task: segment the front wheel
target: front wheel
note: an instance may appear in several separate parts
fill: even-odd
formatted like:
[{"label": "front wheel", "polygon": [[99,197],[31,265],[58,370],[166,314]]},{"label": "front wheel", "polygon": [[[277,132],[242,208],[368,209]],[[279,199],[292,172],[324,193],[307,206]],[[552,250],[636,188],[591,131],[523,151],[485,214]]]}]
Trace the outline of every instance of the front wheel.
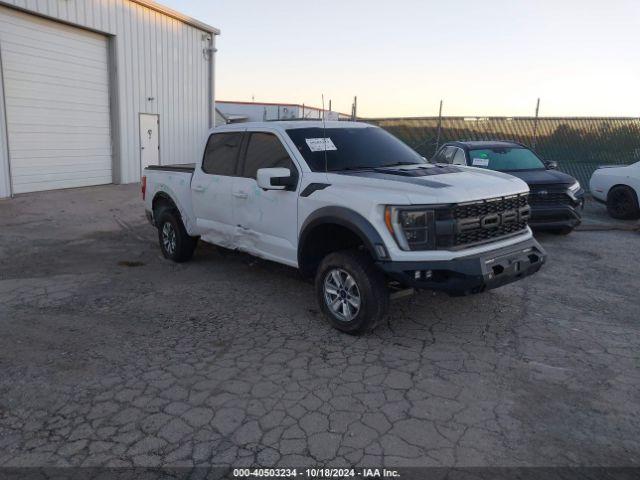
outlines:
[{"label": "front wheel", "polygon": [[344,251],[330,254],[324,258],[319,267],[316,275],[315,284],[317,299],[321,309],[332,325],[339,330],[352,334],[360,334],[374,329],[379,322],[384,316],[388,308],[389,296],[384,275],[376,269],[370,257],[363,252],[353,251]]},{"label": "front wheel", "polygon": [[608,212],[613,218],[627,220],[640,218],[640,210],[636,193],[630,188],[626,186],[617,186],[609,192],[606,203]]}]

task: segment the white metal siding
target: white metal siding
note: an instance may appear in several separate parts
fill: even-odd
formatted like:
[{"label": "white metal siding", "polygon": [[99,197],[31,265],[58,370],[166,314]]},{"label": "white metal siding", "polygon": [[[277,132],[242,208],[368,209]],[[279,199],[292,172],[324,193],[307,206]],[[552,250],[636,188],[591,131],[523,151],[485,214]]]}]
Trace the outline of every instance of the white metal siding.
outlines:
[{"label": "white metal siding", "polygon": [[114,181],[122,183],[137,182],[140,177],[140,151],[138,114],[143,113],[160,114],[160,160],[162,164],[192,162],[200,155],[201,144],[209,126],[209,97],[209,57],[205,50],[210,46],[209,39],[213,34],[177,19],[128,0],[0,0],[0,4],[12,5],[38,14],[106,34],[110,37],[110,52],[114,67],[110,69],[112,94],[116,105],[112,110],[117,128],[112,131],[115,142],[113,152],[116,162],[114,169]]},{"label": "white metal siding", "polygon": [[104,36],[6,8],[0,6],[0,36],[10,163],[13,192],[18,193],[112,183],[112,176],[107,41]]},{"label": "white metal siding", "polygon": [[8,197],[11,193],[10,184],[10,176],[8,160],[8,147],[6,131],[6,124],[4,108],[4,87],[2,77],[1,57],[0,60],[0,198]]}]

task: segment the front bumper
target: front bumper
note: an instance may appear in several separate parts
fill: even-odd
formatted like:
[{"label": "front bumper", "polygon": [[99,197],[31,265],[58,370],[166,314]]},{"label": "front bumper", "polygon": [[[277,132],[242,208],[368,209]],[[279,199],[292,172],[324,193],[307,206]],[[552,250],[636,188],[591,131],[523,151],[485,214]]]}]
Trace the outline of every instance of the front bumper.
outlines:
[{"label": "front bumper", "polygon": [[532,208],[529,224],[532,229],[537,229],[570,228],[574,228],[581,224],[581,215],[578,209],[567,206],[554,208]]},{"label": "front bumper", "polygon": [[546,253],[535,239],[531,238],[523,242],[504,248],[447,261],[387,262],[377,262],[378,267],[382,270],[391,278],[406,287],[444,291],[452,295],[465,295],[484,291],[517,281],[538,271],[546,260]]},{"label": "front bumper", "polygon": [[533,202],[530,204],[531,210],[531,216],[529,220],[529,227],[540,230],[545,229],[568,228],[574,228],[581,224],[581,212],[584,208],[584,192],[582,189],[578,194],[574,195],[569,193],[565,193],[569,203],[565,204],[538,205]]}]

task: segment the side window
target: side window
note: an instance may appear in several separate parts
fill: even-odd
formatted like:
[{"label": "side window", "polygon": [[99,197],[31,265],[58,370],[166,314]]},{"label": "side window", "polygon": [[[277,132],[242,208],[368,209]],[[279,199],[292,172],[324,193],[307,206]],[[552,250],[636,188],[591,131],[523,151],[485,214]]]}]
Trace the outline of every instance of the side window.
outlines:
[{"label": "side window", "polygon": [[458,148],[456,148],[452,163],[455,165],[467,165],[465,154],[465,153],[462,149]]},{"label": "side window", "polygon": [[278,167],[289,168],[292,174],[296,176],[297,172],[288,153],[285,149],[280,140],[273,134],[256,132],[251,134],[249,141],[244,165],[242,175],[244,177],[256,179],[257,175],[257,170],[261,168],[274,168]]},{"label": "side window", "polygon": [[217,133],[210,136],[206,146],[203,160],[202,169],[205,173],[224,176],[235,176],[237,161],[242,138],[242,132],[232,132],[228,133]]},{"label": "side window", "polygon": [[449,147],[444,147],[440,152],[439,156],[438,157],[438,163],[452,164],[454,153],[455,148],[451,147],[447,146]]},{"label": "side window", "polygon": [[443,154],[444,148],[440,148],[436,153],[432,159],[431,162],[434,163],[442,163]]}]

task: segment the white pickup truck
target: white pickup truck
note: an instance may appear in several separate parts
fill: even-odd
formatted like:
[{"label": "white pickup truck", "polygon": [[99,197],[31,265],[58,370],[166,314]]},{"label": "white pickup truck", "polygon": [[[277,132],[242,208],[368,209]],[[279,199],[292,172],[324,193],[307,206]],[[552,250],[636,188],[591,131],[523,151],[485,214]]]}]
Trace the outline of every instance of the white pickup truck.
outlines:
[{"label": "white pickup truck", "polygon": [[148,220],[158,229],[160,247],[164,256],[179,263],[190,259],[199,240],[298,268],[303,276],[314,277],[318,304],[334,327],[353,334],[372,329],[388,309],[390,291],[415,288],[442,290],[454,295],[477,293],[509,283],[537,272],[547,257],[529,229],[528,186],[521,180],[503,173],[462,166],[432,165],[405,144],[380,128],[357,122],[281,121],[225,125],[211,130],[203,146],[203,156],[194,164],[147,167],[142,180],[142,191]]}]

